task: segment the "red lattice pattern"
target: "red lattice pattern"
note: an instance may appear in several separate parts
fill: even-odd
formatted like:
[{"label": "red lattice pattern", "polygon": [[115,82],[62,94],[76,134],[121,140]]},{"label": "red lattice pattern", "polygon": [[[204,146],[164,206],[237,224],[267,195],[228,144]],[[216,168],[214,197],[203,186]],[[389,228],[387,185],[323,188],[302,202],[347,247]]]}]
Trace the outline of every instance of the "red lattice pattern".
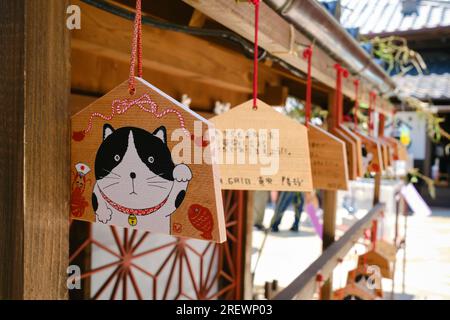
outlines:
[{"label": "red lattice pattern", "polygon": [[76,224],[83,223],[88,230],[85,239],[78,241],[79,245],[70,253],[70,264],[81,264],[84,293],[84,297],[96,299],[240,299],[241,295],[241,261],[243,236],[244,192],[240,191],[223,192],[228,241],[221,245],[205,241],[179,238],[96,224],[87,224],[80,222],[73,222],[71,228],[71,237],[79,238],[80,228]]}]

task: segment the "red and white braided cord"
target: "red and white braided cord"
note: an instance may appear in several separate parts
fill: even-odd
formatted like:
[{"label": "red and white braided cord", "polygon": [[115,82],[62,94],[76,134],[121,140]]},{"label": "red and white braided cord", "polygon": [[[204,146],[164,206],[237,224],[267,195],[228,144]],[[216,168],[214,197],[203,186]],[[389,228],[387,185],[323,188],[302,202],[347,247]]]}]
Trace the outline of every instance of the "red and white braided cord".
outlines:
[{"label": "red and white braided cord", "polygon": [[176,114],[178,118],[180,123],[180,127],[182,128],[186,135],[190,136],[189,131],[185,127],[185,122],[183,117],[180,112],[174,109],[168,108],[161,112],[158,112],[158,105],[152,100],[148,94],[144,94],[144,95],[137,99],[117,99],[112,102],[112,107],[111,114],[107,116],[101,113],[97,112],[92,113],[89,119],[88,126],[83,132],[87,134],[92,128],[94,118],[98,117],[106,121],[109,121],[113,119],[115,115],[120,115],[125,113],[134,106],[138,107],[142,110],[149,113],[153,114],[156,118],[160,119],[168,114],[172,113]]}]

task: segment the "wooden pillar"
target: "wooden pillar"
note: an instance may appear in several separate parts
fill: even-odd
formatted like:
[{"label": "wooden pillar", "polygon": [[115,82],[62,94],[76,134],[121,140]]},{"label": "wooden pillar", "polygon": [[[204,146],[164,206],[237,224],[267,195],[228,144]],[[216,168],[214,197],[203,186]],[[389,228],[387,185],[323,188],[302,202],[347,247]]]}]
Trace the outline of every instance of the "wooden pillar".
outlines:
[{"label": "wooden pillar", "polygon": [[[336,219],[337,203],[337,191],[325,190],[323,193],[324,197],[323,202],[323,208],[324,212],[323,219],[323,234],[322,251],[325,251],[335,240]],[[329,94],[328,102],[329,110],[328,124],[330,127],[334,125],[335,119],[339,116],[336,112],[335,103],[335,91]],[[333,278],[331,273],[329,278],[323,285],[321,289],[321,300],[331,300],[333,292],[332,288]]]},{"label": "wooden pillar", "polygon": [[[324,202],[323,231],[323,235],[322,250],[325,251],[335,240],[336,219],[337,201],[337,191],[324,191]],[[329,278],[323,285],[321,291],[321,300],[332,300],[332,284],[333,278],[331,273]]]},{"label": "wooden pillar", "polygon": [[1,114],[0,137],[0,255],[1,266],[0,279],[0,299],[63,299],[67,297],[66,281],[67,277],[66,270],[68,263],[68,242],[70,183],[69,177],[70,163],[69,117],[68,98],[70,90],[70,58],[69,31],[66,27],[66,16],[67,0],[0,0],[0,41],[2,48],[0,52],[0,110]]},{"label": "wooden pillar", "polygon": [[380,200],[380,196],[381,178],[381,173],[376,173],[374,179],[374,188],[373,205],[375,206]]}]

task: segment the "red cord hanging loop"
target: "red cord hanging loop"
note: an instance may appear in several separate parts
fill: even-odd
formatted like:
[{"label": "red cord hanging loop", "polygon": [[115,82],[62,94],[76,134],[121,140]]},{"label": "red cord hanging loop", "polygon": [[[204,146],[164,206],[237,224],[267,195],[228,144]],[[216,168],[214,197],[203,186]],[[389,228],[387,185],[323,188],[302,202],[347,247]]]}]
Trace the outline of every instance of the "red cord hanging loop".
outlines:
[{"label": "red cord hanging loop", "polygon": [[253,110],[257,110],[257,104],[258,84],[258,32],[259,26],[258,28],[259,22],[259,5],[260,1],[258,0],[249,0],[255,7],[255,20],[254,41],[254,56],[253,77]]},{"label": "red cord hanging loop", "polygon": [[133,33],[131,54],[130,61],[130,68],[128,85],[130,94],[134,94],[135,90],[135,72],[136,60],[137,58],[138,77],[142,77],[143,70],[142,63],[142,15],[141,0],[136,0],[136,12],[135,16]]},{"label": "red cord hanging loop", "polygon": [[338,125],[342,122],[343,112],[343,101],[342,86],[343,78],[348,78],[349,74],[348,70],[343,67],[338,63],[337,62],[334,66],[334,67],[336,71],[336,85],[335,104],[336,118],[335,122],[336,126],[340,126]]},{"label": "red cord hanging loop", "polygon": [[306,93],[305,114],[305,125],[308,127],[311,116],[311,111],[312,107],[311,103],[312,91],[312,82],[311,69],[312,59],[313,49],[312,45],[309,45],[303,52],[303,57],[308,60],[307,61],[307,76]]},{"label": "red cord hanging loop", "polygon": [[359,101],[359,80],[355,79],[353,82],[355,89],[355,95],[354,114],[354,128],[357,129],[358,127],[358,119]]},{"label": "red cord hanging loop", "polygon": [[376,92],[372,91],[371,91],[369,95],[369,102],[368,119],[369,135],[373,135],[374,125],[374,118],[372,112],[373,114],[375,106],[376,100]]}]

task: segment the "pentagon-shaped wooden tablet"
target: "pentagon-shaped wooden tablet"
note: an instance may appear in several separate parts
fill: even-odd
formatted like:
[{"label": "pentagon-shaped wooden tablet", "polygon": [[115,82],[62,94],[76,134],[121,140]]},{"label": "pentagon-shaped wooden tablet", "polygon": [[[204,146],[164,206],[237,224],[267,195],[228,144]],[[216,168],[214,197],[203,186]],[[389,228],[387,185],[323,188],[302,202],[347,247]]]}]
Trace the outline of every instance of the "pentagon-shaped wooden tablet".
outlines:
[{"label": "pentagon-shaped wooden tablet", "polygon": [[308,130],[308,136],[310,152],[313,186],[316,189],[331,190],[348,190],[348,169],[346,149],[345,143],[326,131],[309,123]]},{"label": "pentagon-shaped wooden tablet", "polygon": [[258,99],[257,110],[252,109],[253,101],[246,102],[220,115],[209,119],[221,133],[216,135],[219,152],[217,159],[220,164],[221,180],[222,189],[255,190],[306,191],[312,191],[313,185],[312,180],[308,139],[306,127],[282,114]]},{"label": "pentagon-shaped wooden tablet", "polygon": [[218,168],[211,160],[211,140],[215,132],[211,123],[164,93],[141,78],[135,78],[136,90],[132,96],[129,92],[126,81],[76,114],[72,118],[72,141],[71,145],[72,181],[71,218],[153,232],[220,242],[226,241],[226,233]]},{"label": "pentagon-shaped wooden tablet", "polygon": [[383,163],[383,159],[381,147],[378,141],[372,137],[366,135],[358,131],[353,131],[361,140],[363,147],[363,155],[364,167],[366,172],[370,172],[381,173],[384,169]]},{"label": "pentagon-shaped wooden tablet", "polygon": [[346,126],[344,124],[340,124],[339,128],[342,131],[352,140],[356,147],[356,155],[357,171],[357,175],[360,177],[364,176],[365,171],[364,170],[363,161],[362,146],[362,142],[359,136],[357,135],[351,130]]},{"label": "pentagon-shaped wooden tablet", "polygon": [[348,173],[349,180],[355,180],[358,176],[357,149],[357,145],[350,137],[337,127],[335,127],[330,129],[330,133],[332,134],[345,143]]}]

